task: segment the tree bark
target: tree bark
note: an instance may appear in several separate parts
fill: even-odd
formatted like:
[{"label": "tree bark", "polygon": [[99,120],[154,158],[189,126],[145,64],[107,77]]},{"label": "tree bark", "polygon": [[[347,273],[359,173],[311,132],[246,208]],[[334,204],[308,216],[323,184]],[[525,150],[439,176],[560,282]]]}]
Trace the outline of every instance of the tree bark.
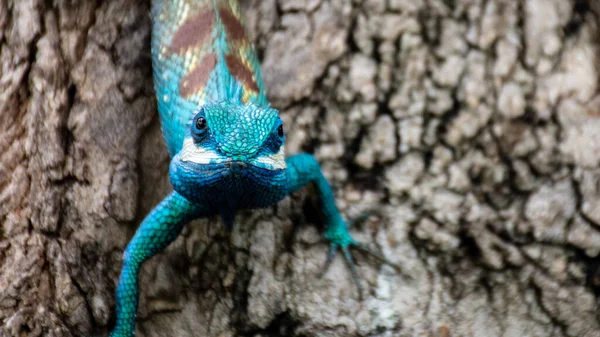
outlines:
[{"label": "tree bark", "polygon": [[[362,300],[340,255],[327,273],[319,278],[328,248],[322,239],[322,226],[308,192],[297,193],[270,209],[240,213],[233,233],[227,233],[217,218],[194,221],[166,251],[143,266],[137,336],[540,336],[600,336],[598,305],[600,290],[600,97],[598,86],[599,3],[595,0],[245,0],[246,27],[257,45],[269,98],[284,118],[288,153],[314,152],[335,189],[339,205],[348,219],[370,210],[370,218],[351,229],[356,238],[401,266],[401,272],[356,253],[365,293]],[[169,192],[168,157],[157,116],[151,75],[149,1],[74,1],[0,0],[0,336],[62,336],[105,335],[114,323],[114,296],[124,248],[144,216]]]}]

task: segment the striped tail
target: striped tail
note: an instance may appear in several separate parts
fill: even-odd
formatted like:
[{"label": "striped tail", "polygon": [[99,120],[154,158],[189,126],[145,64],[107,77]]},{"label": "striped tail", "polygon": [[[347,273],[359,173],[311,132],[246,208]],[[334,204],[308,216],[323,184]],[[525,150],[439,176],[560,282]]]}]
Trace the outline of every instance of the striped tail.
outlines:
[{"label": "striped tail", "polygon": [[241,22],[241,11],[238,2],[233,0],[154,0],[152,7],[152,60],[155,88],[163,132],[171,157],[180,151],[187,132],[187,124],[191,116],[204,102],[230,100],[240,85],[242,101],[263,105],[267,103],[258,60]]}]

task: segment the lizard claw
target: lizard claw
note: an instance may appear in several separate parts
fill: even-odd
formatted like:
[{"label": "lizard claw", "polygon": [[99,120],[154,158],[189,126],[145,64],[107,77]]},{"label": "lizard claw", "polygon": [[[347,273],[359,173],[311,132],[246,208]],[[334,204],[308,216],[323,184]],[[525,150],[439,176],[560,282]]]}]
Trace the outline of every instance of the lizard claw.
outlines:
[{"label": "lizard claw", "polygon": [[352,277],[355,284],[359,292],[359,296],[362,300],[362,287],[360,282],[360,278],[357,270],[356,265],[352,257],[348,246],[342,246],[333,242],[330,245],[330,247],[325,264],[322,271],[319,276],[320,279],[325,275],[329,268],[333,260],[338,249],[341,249],[347,264],[351,272]]},{"label": "lizard claw", "polygon": [[360,281],[360,277],[356,267],[356,264],[351,254],[351,249],[356,249],[368,254],[383,263],[389,265],[398,271],[401,271],[401,267],[392,262],[379,253],[373,251],[360,243],[354,242],[347,246],[343,246],[333,243],[331,243],[325,264],[318,278],[322,278],[328,270],[333,260],[338,249],[342,251],[347,264],[350,270],[353,281],[357,288],[360,299],[362,299],[363,289]]},{"label": "lizard claw", "polygon": [[398,271],[401,271],[401,267],[395,263],[386,258],[381,254],[372,250],[361,244],[356,244],[355,247],[363,252],[368,254],[375,258],[381,262],[392,267]]},{"label": "lizard claw", "polygon": [[342,250],[347,263],[350,269],[353,280],[356,285],[358,291],[359,297],[362,301],[362,292],[363,294],[362,287],[360,281],[359,275],[356,269],[356,265],[352,257],[348,248],[349,247],[342,247]]},{"label": "lizard claw", "polygon": [[322,271],[319,276],[319,278],[321,278],[325,275],[331,264],[335,256],[335,254],[337,250],[337,245],[333,243],[331,243],[328,255],[324,266]]},{"label": "lizard claw", "polygon": [[[383,263],[391,266],[398,271],[401,272],[401,267],[394,263],[379,253],[373,251],[362,244],[357,242],[352,238],[347,230],[347,226],[334,226],[335,230],[327,233],[326,236],[330,243],[330,247],[323,270],[318,278],[322,278],[329,268],[335,256],[337,250],[340,249],[343,254],[351,273],[352,278],[357,288],[359,294],[359,298],[362,299],[363,290],[358,272],[353,258],[351,254],[351,249],[357,249],[372,256]],[[363,221],[369,217],[366,213],[348,222],[352,224]]]}]

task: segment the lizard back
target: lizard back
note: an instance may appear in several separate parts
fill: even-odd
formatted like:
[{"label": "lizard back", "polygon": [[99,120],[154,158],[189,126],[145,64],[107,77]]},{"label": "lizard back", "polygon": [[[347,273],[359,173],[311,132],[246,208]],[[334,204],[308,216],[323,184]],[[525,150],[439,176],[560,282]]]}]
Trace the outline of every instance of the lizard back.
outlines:
[{"label": "lizard back", "polygon": [[236,0],[153,0],[152,19],[153,24],[152,39],[152,66],[159,113],[163,132],[171,157],[181,150],[190,117],[206,102],[229,100],[241,95],[242,102],[252,102],[258,105],[268,105],[260,72],[259,63],[252,45],[249,41],[242,24],[240,6]]}]

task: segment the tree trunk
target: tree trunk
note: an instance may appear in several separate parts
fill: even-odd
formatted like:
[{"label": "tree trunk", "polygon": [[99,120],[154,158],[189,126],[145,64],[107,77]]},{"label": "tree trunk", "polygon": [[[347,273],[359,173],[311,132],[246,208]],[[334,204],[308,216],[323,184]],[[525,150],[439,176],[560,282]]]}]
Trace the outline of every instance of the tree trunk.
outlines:
[{"label": "tree trunk", "polygon": [[[269,98],[285,120],[288,154],[304,151],[315,153],[336,191],[338,204],[349,219],[370,210],[370,218],[351,229],[356,238],[401,266],[401,272],[362,254],[356,254],[365,291],[361,300],[341,256],[337,257],[328,272],[319,278],[328,248],[322,241],[322,225],[308,192],[297,193],[269,209],[238,214],[234,231],[228,234],[217,218],[191,222],[173,245],[143,266],[137,336],[504,336],[600,336],[599,298],[600,290],[600,95],[598,88],[598,0],[253,0],[244,2],[246,25],[258,48]],[[114,323],[116,286],[124,248],[144,216],[169,192],[168,157],[157,116],[151,75],[149,1],[74,1],[0,0],[0,336],[59,336],[106,335]]]}]

